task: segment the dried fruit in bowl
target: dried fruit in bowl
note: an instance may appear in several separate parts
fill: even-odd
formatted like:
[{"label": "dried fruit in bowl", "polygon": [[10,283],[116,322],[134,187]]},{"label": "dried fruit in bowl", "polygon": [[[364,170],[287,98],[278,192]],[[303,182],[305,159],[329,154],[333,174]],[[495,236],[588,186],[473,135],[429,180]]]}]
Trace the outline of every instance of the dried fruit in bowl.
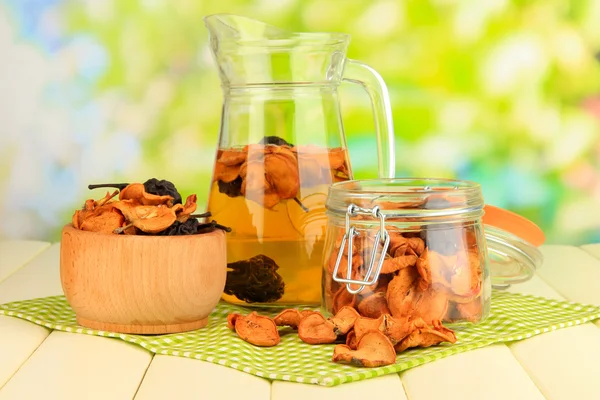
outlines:
[{"label": "dried fruit in bowl", "polygon": [[[82,210],[76,210],[72,217],[72,223],[74,228],[88,231],[132,235],[140,234],[145,235],[151,234],[164,236],[190,234],[200,234],[219,229],[229,232],[231,229],[218,224],[214,221],[201,225],[196,219],[212,216],[210,213],[193,215],[197,207],[197,197],[194,193],[186,198],[186,202],[182,205],[181,196],[172,183],[168,181],[152,178],[143,183],[100,184],[88,185],[89,189],[108,187],[114,187],[119,189],[99,200],[87,199]],[[118,194],[118,200],[113,199]]]}]

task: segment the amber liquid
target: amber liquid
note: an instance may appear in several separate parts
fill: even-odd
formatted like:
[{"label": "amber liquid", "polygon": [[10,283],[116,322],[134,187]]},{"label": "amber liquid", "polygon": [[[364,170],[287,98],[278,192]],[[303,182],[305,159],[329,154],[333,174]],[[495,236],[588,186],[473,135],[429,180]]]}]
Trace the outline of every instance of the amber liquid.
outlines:
[{"label": "amber liquid", "polygon": [[[282,278],[285,284],[283,296],[277,300],[264,303],[255,302],[251,304],[263,306],[272,305],[291,305],[295,304],[318,305],[321,300],[321,281],[322,261],[326,228],[325,203],[330,183],[349,179],[348,158],[345,149],[330,150],[342,152],[344,163],[342,168],[327,170],[316,180],[312,177],[302,176],[302,168],[300,175],[300,185],[296,199],[282,199],[274,207],[267,207],[241,194],[233,197],[221,192],[217,181],[212,183],[208,208],[212,214],[212,218],[220,224],[231,227],[232,231],[227,234],[227,257],[228,263],[249,259],[261,254],[273,259],[280,268],[276,271]],[[231,303],[248,304],[234,296],[223,293],[223,299]]]}]

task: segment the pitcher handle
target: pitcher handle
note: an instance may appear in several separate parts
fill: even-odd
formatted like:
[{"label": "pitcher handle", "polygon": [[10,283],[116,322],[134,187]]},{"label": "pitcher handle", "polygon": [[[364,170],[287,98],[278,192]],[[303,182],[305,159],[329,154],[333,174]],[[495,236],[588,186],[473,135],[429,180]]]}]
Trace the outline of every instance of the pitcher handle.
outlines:
[{"label": "pitcher handle", "polygon": [[361,62],[350,59],[346,60],[343,80],[361,85],[366,90],[370,97],[374,118],[376,133],[378,157],[378,173],[380,178],[395,178],[395,149],[394,132],[391,107],[388,91],[384,81],[380,75],[371,67]]}]

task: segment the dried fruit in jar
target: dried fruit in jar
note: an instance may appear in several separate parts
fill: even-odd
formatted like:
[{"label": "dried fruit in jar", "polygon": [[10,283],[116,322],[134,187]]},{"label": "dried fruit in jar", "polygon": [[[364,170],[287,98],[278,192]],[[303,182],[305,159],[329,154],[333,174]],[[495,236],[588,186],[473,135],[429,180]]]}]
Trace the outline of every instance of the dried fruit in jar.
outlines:
[{"label": "dried fruit in jar", "polygon": [[372,318],[377,318],[382,315],[391,313],[387,305],[386,294],[384,291],[378,291],[374,293],[362,298],[359,302],[357,307],[361,315]]},{"label": "dried fruit in jar", "polygon": [[317,312],[315,312],[301,319],[298,328],[298,335],[300,339],[306,343],[313,344],[323,344],[332,343],[337,340],[337,336],[334,330],[334,324],[326,319],[323,315]]},{"label": "dried fruit in jar", "polygon": [[246,316],[236,315],[230,319],[228,316],[228,325],[233,325],[237,335],[245,341],[254,345],[264,347],[269,347],[277,345],[280,341],[279,333],[273,320],[269,317],[258,315],[257,312],[252,312]]},{"label": "dried fruit in jar", "polygon": [[277,272],[279,267],[273,259],[261,254],[253,257],[247,260],[238,261],[227,264],[227,275],[224,293],[235,296],[239,299],[251,303],[263,303],[276,301],[283,296],[285,288],[285,284],[282,278]]},{"label": "dried fruit in jar", "polygon": [[369,331],[359,339],[356,350],[352,350],[348,345],[337,345],[334,349],[334,353],[332,359],[335,362],[344,362],[363,367],[376,367],[394,364],[396,360],[396,353],[392,344],[386,336],[381,331]]}]

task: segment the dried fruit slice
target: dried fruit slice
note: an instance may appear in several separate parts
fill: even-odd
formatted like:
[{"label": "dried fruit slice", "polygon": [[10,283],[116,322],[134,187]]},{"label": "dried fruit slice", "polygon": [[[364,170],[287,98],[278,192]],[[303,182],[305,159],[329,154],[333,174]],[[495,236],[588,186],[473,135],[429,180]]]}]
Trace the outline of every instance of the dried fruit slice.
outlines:
[{"label": "dried fruit slice", "polygon": [[427,326],[423,327],[422,322],[417,320],[415,323],[415,329],[404,339],[395,345],[395,348],[398,353],[402,352],[409,348],[416,347],[428,347],[439,344],[443,342],[455,343],[457,339],[454,332],[444,327],[440,323],[431,327]]},{"label": "dried fruit slice", "polygon": [[229,329],[234,330],[235,330],[235,323],[237,318],[241,316],[241,314],[236,313],[232,313],[227,315],[227,325]]},{"label": "dried fruit slice", "polygon": [[352,350],[348,345],[337,345],[334,349],[334,353],[332,359],[335,362],[345,362],[362,367],[376,367],[394,364],[396,360],[396,355],[394,347],[387,337],[379,331],[371,331],[364,334],[357,344],[357,350]]},{"label": "dried fruit slice", "polygon": [[141,183],[133,183],[128,185],[120,191],[119,196],[119,200],[132,200],[140,204],[147,206],[153,206],[164,205],[168,207],[172,207],[173,203],[173,197],[169,195],[162,196],[151,194],[146,192],[144,185]]},{"label": "dried fruit slice", "polygon": [[448,309],[448,299],[445,293],[440,291],[430,290],[427,291],[420,297],[415,309],[413,316],[422,318],[426,323],[430,324],[434,321],[443,319]]},{"label": "dried fruit slice", "polygon": [[382,265],[381,273],[386,274],[393,273],[401,269],[416,265],[418,258],[416,255],[402,255],[395,257],[386,257]]},{"label": "dried fruit slice", "polygon": [[376,319],[365,317],[361,317],[356,320],[354,326],[354,333],[359,341],[365,333],[371,331],[375,330],[383,332],[385,331],[385,317],[383,315]]},{"label": "dried fruit slice", "polygon": [[323,315],[317,312],[313,312],[313,313],[303,318],[298,325],[298,335],[301,340],[309,344],[321,344],[332,343],[337,340],[337,336],[334,331],[334,326],[332,322],[327,320]]},{"label": "dried fruit slice", "polygon": [[385,314],[392,314],[387,306],[386,293],[382,291],[378,291],[362,299],[358,304],[358,310],[360,315],[371,318],[377,318]]},{"label": "dried fruit slice", "polygon": [[386,297],[388,307],[394,317],[401,318],[410,315],[414,307],[414,304],[418,298],[419,293],[417,293],[415,284],[419,275],[414,267],[408,267],[400,270],[398,274],[388,284]]},{"label": "dried fruit slice", "polygon": [[349,331],[346,337],[346,346],[353,350],[356,350],[358,342],[356,335],[354,330],[350,330],[352,331]]},{"label": "dried fruit slice", "polygon": [[346,306],[353,307],[356,303],[356,295],[352,294],[348,292],[345,285],[338,289],[333,298],[332,303],[332,313],[337,314],[342,307]]},{"label": "dried fruit slice", "polygon": [[389,338],[393,345],[394,345],[403,340],[407,336],[414,330],[414,325],[409,322],[408,318],[396,318],[390,315],[386,315],[384,319],[385,323],[384,334]]},{"label": "dried fruit slice", "polygon": [[334,332],[339,336],[346,335],[353,327],[355,322],[360,316],[358,312],[352,307],[344,306],[330,319],[334,326]]},{"label": "dried fruit slice", "polygon": [[300,322],[303,317],[301,313],[296,309],[285,309],[273,318],[274,321],[277,326],[289,326],[293,328],[293,329],[297,329]]},{"label": "dried fruit slice", "polygon": [[475,299],[470,302],[462,304],[456,304],[456,308],[459,313],[461,317],[468,321],[474,322],[480,320],[482,315],[482,299]]},{"label": "dried fruit slice", "polygon": [[235,330],[239,337],[251,344],[263,347],[269,347],[277,345],[280,341],[280,337],[274,321],[268,317],[258,315],[255,311],[245,316],[239,315],[232,318],[231,323],[228,317],[228,324],[234,324]]},{"label": "dried fruit slice", "polygon": [[219,154],[218,162],[226,166],[232,166],[239,165],[246,161],[247,155],[246,151],[240,150],[224,150]]}]

